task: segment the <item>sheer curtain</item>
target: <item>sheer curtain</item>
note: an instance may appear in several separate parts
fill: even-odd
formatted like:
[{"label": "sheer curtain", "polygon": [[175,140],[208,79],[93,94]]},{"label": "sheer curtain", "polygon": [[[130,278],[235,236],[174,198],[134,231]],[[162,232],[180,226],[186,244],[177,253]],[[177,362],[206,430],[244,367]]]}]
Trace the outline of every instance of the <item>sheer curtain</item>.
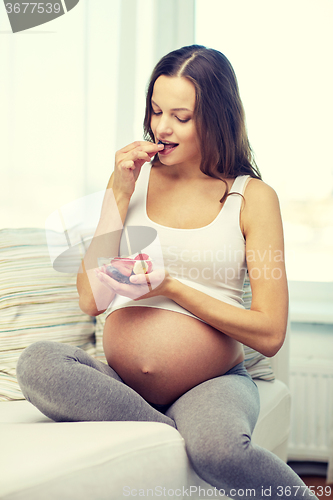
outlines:
[{"label": "sheer curtain", "polygon": [[163,0],[86,0],[80,2],[71,11],[47,24],[28,30],[13,34],[3,4],[0,19],[0,64],[1,68],[0,89],[0,168],[1,172],[0,193],[0,227],[44,227],[45,219],[57,208],[87,194],[104,189],[113,169],[115,151],[133,141],[142,138],[142,125],[145,102],[145,89],[154,64],[165,53],[182,45],[193,43],[194,31],[194,0],[169,0],[167,6]]},{"label": "sheer curtain", "polygon": [[[47,215],[57,207],[84,193],[87,173],[87,134],[89,71],[87,65],[88,58],[97,47],[88,47],[86,37],[89,30],[88,9],[90,5],[80,2],[73,10],[51,22],[33,29],[12,34],[8,20],[1,11],[1,34],[0,57],[1,66],[0,101],[2,112],[0,116],[0,156],[1,170],[0,197],[0,227],[43,227]],[[105,41],[112,36],[117,41],[117,15],[110,16],[113,29],[105,33]],[[104,105],[100,111],[100,117],[112,107],[114,98],[105,94]],[[107,125],[111,137],[113,124],[111,120]],[[109,64],[115,59],[115,53],[111,53]],[[101,88],[105,82],[105,78],[100,83]]]},{"label": "sheer curtain", "polygon": [[8,20],[1,14],[1,31],[0,60],[1,66],[0,103],[2,111],[0,118],[0,158],[1,170],[0,197],[0,227],[43,227],[47,216],[58,207],[84,194],[91,176],[91,163],[98,178],[94,186],[107,180],[107,164],[111,164],[115,139],[115,109],[117,94],[116,70],[118,62],[120,2],[99,1],[101,10],[92,9],[92,2],[81,2],[71,11],[49,23],[30,30],[12,34]]}]

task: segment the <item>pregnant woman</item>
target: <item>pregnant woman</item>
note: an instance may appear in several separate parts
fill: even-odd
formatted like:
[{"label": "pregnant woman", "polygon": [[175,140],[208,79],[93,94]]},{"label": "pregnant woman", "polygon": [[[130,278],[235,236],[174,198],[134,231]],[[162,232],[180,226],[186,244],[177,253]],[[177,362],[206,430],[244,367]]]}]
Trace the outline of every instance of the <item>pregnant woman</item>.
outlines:
[{"label": "pregnant woman", "polygon": [[[270,487],[276,492],[291,488],[295,498],[309,498],[313,496],[294,472],[272,453],[252,444],[251,437],[259,412],[258,389],[244,367],[243,344],[271,357],[282,347],[286,330],[288,307],[288,295],[284,261],[283,231],[278,200],[275,191],[263,182],[253,159],[246,131],[244,113],[234,72],[227,58],[218,51],[195,45],[177,50],[163,57],[154,69],[148,88],[144,124],[145,140],[133,143],[117,152],[114,170],[107,186],[98,227],[81,266],[77,281],[81,310],[95,316],[107,311],[103,340],[107,365],[97,361],[78,348],[50,342],[33,344],[22,354],[17,367],[18,378],[25,397],[55,421],[131,420],[163,422],[177,428],[185,440],[188,456],[197,474],[217,489],[255,489],[255,498],[263,498],[263,491]],[[128,229],[134,226],[156,230],[164,265],[156,265],[152,249],[153,268],[146,274],[133,274],[123,283],[106,272],[105,266],[98,269],[98,258],[119,256],[128,241]],[[249,275],[253,294],[251,310],[245,310],[242,303],[242,289],[246,271]]]}]

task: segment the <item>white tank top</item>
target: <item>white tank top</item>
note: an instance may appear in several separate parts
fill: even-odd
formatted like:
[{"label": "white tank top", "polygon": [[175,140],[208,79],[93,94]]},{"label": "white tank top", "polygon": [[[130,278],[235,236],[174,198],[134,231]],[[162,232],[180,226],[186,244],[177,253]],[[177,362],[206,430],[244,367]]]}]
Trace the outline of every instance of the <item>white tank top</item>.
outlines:
[{"label": "white tank top", "polygon": [[[155,266],[164,267],[175,278],[184,284],[203,292],[215,298],[232,305],[243,308],[243,287],[245,274],[247,269],[245,255],[245,241],[239,223],[242,197],[235,194],[228,196],[221,210],[215,219],[209,224],[203,227],[192,229],[182,229],[163,226],[149,219],[146,208],[147,192],[151,168],[151,164],[143,167],[137,180],[135,190],[132,196],[125,221],[124,228],[139,230],[138,226],[151,228],[156,231],[156,236],[153,242],[144,248],[134,250],[149,254]],[[117,294],[107,310],[107,315],[116,310],[124,307],[139,306],[160,308],[181,313],[200,319],[170,299],[163,296],[159,296],[135,301]],[[236,178],[229,192],[243,194],[246,183],[250,176],[244,175]],[[120,247],[120,255],[125,256],[128,252],[127,248],[128,236],[123,231]]]}]

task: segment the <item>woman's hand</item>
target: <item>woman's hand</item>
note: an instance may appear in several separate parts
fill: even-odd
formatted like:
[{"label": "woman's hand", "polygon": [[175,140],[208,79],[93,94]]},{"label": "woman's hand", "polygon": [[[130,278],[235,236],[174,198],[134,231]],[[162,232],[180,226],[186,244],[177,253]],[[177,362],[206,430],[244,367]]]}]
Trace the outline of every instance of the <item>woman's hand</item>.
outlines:
[{"label": "woman's hand", "polygon": [[130,199],[135,189],[135,183],[139,175],[142,166],[145,162],[149,162],[156,153],[164,148],[163,144],[158,145],[154,143],[146,141],[136,141],[118,151],[115,156],[115,165],[112,188],[116,197],[119,196]]},{"label": "woman's hand", "polygon": [[139,274],[130,276],[130,280],[131,284],[120,283],[112,278],[100,269],[95,269],[96,276],[106,287],[118,294],[129,298],[133,300],[138,300],[164,294],[169,283],[172,279],[169,274],[165,269],[157,269],[148,274]]}]

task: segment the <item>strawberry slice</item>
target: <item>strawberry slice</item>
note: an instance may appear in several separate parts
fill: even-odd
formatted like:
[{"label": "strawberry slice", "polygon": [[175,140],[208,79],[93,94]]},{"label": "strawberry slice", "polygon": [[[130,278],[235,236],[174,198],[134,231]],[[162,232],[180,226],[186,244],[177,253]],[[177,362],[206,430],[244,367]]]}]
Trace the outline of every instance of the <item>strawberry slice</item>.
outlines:
[{"label": "strawberry slice", "polygon": [[150,260],[150,259],[149,255],[148,255],[144,253],[139,253],[135,258],[135,260]]}]

